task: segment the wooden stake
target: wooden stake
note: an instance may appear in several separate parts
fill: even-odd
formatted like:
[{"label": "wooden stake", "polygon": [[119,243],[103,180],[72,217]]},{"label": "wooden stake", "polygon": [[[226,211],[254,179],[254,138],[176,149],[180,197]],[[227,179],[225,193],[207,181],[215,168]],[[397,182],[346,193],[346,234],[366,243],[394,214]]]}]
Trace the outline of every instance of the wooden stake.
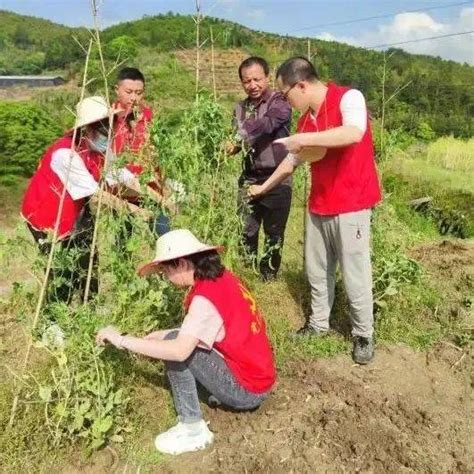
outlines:
[{"label": "wooden stake", "polygon": [[217,101],[216,80],[215,71],[214,48],[214,42],[213,31],[212,27],[210,27],[210,31],[211,51],[211,71],[212,75],[213,91],[214,101]]},{"label": "wooden stake", "polygon": [[[36,328],[46,293],[47,286],[52,265],[54,253],[58,242],[59,231],[59,227],[63,211],[66,192],[66,186],[69,180],[71,165],[73,160],[70,160],[66,173],[65,182],[61,195],[54,229],[52,242],[50,251],[48,256],[48,260],[35,311],[31,328],[30,339],[21,368],[20,376],[23,378],[29,362],[33,341],[31,334]],[[85,87],[87,83],[87,78],[88,68],[92,45],[92,40],[90,40],[86,58],[80,97],[81,102],[85,94]],[[21,387],[18,386],[13,400],[8,427],[12,427],[16,415]],[[75,145],[77,133],[77,127],[74,128],[70,153],[75,153]]]},{"label": "wooden stake", "polygon": [[201,7],[200,0],[195,0],[196,8],[196,16],[194,19],[196,26],[196,53],[195,76],[195,99],[197,103],[199,100],[199,91],[200,69],[200,50],[201,46],[200,41],[200,24],[202,19],[201,12]]}]

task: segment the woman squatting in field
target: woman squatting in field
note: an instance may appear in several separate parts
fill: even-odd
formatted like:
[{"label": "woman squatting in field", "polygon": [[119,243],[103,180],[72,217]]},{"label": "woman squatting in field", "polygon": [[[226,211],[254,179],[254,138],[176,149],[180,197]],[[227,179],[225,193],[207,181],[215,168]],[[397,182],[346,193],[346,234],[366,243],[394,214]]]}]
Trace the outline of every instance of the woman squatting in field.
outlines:
[{"label": "woman squatting in field", "polygon": [[189,230],[179,229],[166,233],[157,240],[155,260],[138,271],[143,276],[160,272],[172,283],[178,287],[190,289],[184,301],[186,315],[180,328],[153,332],[142,338],[125,335],[113,327],[102,328],[97,335],[98,344],[110,343],[117,347],[164,361],[179,421],[176,426],[157,436],[155,446],[161,452],[175,454],[202,449],[212,443],[214,436],[203,419],[198,398],[197,381],[210,393],[209,403],[220,404],[239,410],[250,410],[259,406],[268,396],[275,382],[276,374],[273,354],[266,332],[266,326],[253,297],[238,278],[223,266],[218,253],[222,248],[201,243]]}]

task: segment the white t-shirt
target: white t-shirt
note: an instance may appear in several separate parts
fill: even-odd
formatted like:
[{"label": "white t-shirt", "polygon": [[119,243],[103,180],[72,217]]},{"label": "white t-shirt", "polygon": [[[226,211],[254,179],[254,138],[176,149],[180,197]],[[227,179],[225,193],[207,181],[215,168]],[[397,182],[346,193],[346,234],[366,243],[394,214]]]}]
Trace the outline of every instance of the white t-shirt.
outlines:
[{"label": "white t-shirt", "polygon": [[73,200],[78,200],[93,195],[98,189],[98,183],[87,169],[82,159],[77,153],[65,148],[61,148],[53,152],[51,162],[51,167],[66,188]]},{"label": "white t-shirt", "polygon": [[[367,129],[367,109],[365,99],[362,93],[356,89],[350,89],[343,94],[340,104],[340,109],[342,117],[342,126],[352,126],[356,127],[365,133]],[[292,154],[288,154],[286,159],[290,161],[293,166],[297,166],[301,163],[296,156]]]},{"label": "white t-shirt", "polygon": [[[98,189],[99,185],[90,172],[89,172],[80,156],[76,152],[72,152],[69,148],[61,148],[52,153],[51,167],[66,188],[73,200],[78,200],[93,195]],[[113,164],[115,156],[110,156],[105,176],[107,183],[112,186],[120,183],[125,184],[135,179],[135,175],[126,168],[114,169]]]}]

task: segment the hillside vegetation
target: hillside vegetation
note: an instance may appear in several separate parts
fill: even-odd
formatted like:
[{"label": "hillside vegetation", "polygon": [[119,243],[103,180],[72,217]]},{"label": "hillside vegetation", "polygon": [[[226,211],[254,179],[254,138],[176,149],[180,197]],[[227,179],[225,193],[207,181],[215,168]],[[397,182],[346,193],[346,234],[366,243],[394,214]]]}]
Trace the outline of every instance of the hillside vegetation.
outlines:
[{"label": "hillside vegetation", "polygon": [[[0,181],[0,264],[4,270],[0,278],[0,472],[346,472],[473,472],[474,452],[471,441],[473,336],[474,247],[471,241],[455,239],[455,235],[473,236],[473,153],[472,132],[472,88],[455,84],[473,82],[473,67],[396,51],[387,61],[386,98],[407,82],[411,83],[385,107],[386,131],[380,129],[383,54],[333,43],[314,41],[311,47],[324,78],[359,86],[368,98],[374,118],[378,166],[384,189],[384,200],[373,212],[372,254],[377,346],[375,362],[364,368],[351,364],[348,306],[339,274],[329,336],[323,338],[293,337],[308,315],[310,298],[304,274],[303,244],[309,169],[302,167],[295,174],[292,210],[287,228],[282,267],[278,281],[263,283],[254,269],[244,267],[239,245],[242,226],[236,212],[237,186],[241,157],[227,157],[222,145],[229,137],[231,103],[240,95],[236,69],[241,59],[251,53],[267,56],[273,67],[289,55],[306,53],[306,41],[252,31],[232,23],[207,18],[203,26],[204,38],[211,24],[216,38],[217,101],[213,100],[209,49],[203,51],[199,101],[195,99],[193,60],[194,24],[190,16],[162,15],[110,27],[102,33],[108,68],[120,57],[144,70],[147,79],[146,94],[156,113],[150,132],[156,153],[152,155],[168,177],[183,184],[179,212],[172,215],[173,228],[188,227],[203,240],[225,245],[224,263],[241,276],[254,293],[267,322],[279,371],[278,387],[262,408],[249,414],[204,408],[205,417],[217,437],[211,449],[171,459],[156,452],[152,438],[175,422],[175,415],[161,362],[95,344],[96,329],[110,323],[139,336],[155,329],[180,326],[183,293],[161,277],[140,279],[135,269],[153,256],[154,238],[145,221],[103,208],[97,220],[100,292],[85,305],[77,298],[70,304],[45,302],[37,322],[34,315],[46,263],[18,215],[22,192],[46,145],[72,123],[74,108],[83,58],[71,40],[71,32],[87,39],[87,33],[0,11],[0,62],[13,74],[16,56],[44,55],[38,70],[45,72],[57,67],[70,74],[71,84],[66,88],[31,91],[29,100],[0,101],[0,164],[4,175]],[[64,347],[42,338],[52,320],[59,324],[67,338]],[[97,79],[88,85],[88,93],[103,93],[104,83],[99,77],[97,53],[93,52],[90,71]],[[429,195],[433,206],[423,213],[410,206],[411,199]],[[75,256],[56,251],[53,265],[69,265]],[[119,246],[114,237],[126,226],[132,229],[126,242]],[[45,64],[50,46],[55,60]],[[154,203],[146,201],[142,204],[155,213]],[[19,402],[12,418],[14,399]]]},{"label": "hillside vegetation", "polygon": [[[398,90],[403,88],[386,106],[387,117],[386,126],[390,129],[400,128],[415,134],[427,126],[438,135],[451,134],[462,137],[470,137],[474,131],[474,68],[470,66],[426,56],[412,55],[399,50],[389,50],[386,54],[333,42],[311,39],[311,48],[314,60],[323,78],[358,87],[366,94],[374,118],[380,117],[382,98],[382,75],[385,67],[385,97],[389,97]],[[85,43],[88,33],[83,29],[69,28],[49,22],[0,10],[0,73],[6,74],[27,73],[37,73],[60,68],[74,73],[80,70],[84,55],[72,36]],[[102,34],[106,58],[112,63],[118,57],[128,63],[139,66],[137,62],[141,50],[164,53],[190,48],[195,45],[195,24],[191,16],[174,15],[170,13],[119,24],[105,29]],[[205,18],[202,24],[202,39],[209,38],[212,26],[216,49],[241,48],[245,54],[258,54],[267,58],[274,68],[288,56],[307,54],[307,40],[254,31],[234,23],[213,18]],[[203,48],[209,48],[210,43],[208,39]]]}]

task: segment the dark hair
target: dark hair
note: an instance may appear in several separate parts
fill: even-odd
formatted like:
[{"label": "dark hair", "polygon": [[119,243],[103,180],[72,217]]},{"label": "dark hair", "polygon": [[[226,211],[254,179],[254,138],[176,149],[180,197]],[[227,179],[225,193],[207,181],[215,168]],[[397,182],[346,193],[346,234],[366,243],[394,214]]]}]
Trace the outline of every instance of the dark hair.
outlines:
[{"label": "dark hair", "polygon": [[[194,278],[197,280],[215,280],[222,275],[225,269],[221,261],[220,256],[216,250],[207,251],[183,257],[180,257],[186,260],[191,261],[194,267]],[[164,262],[164,265],[177,266],[180,258]]]},{"label": "dark hair", "polygon": [[239,77],[242,81],[242,70],[252,66],[256,64],[261,66],[265,74],[265,76],[269,76],[270,69],[268,64],[266,60],[260,57],[254,56],[253,56],[244,60],[240,65],[238,70],[239,76]]},{"label": "dark hair", "polygon": [[117,82],[121,82],[120,81],[129,79],[130,80],[138,80],[144,83],[145,85],[145,80],[144,76],[140,70],[136,68],[128,67],[126,67],[121,69],[118,73],[117,78]]},{"label": "dark hair", "polygon": [[314,65],[306,58],[302,56],[297,56],[289,59],[282,63],[277,70],[276,77],[281,79],[282,83],[288,86],[292,86],[301,81],[313,82],[319,79],[319,75]]}]

